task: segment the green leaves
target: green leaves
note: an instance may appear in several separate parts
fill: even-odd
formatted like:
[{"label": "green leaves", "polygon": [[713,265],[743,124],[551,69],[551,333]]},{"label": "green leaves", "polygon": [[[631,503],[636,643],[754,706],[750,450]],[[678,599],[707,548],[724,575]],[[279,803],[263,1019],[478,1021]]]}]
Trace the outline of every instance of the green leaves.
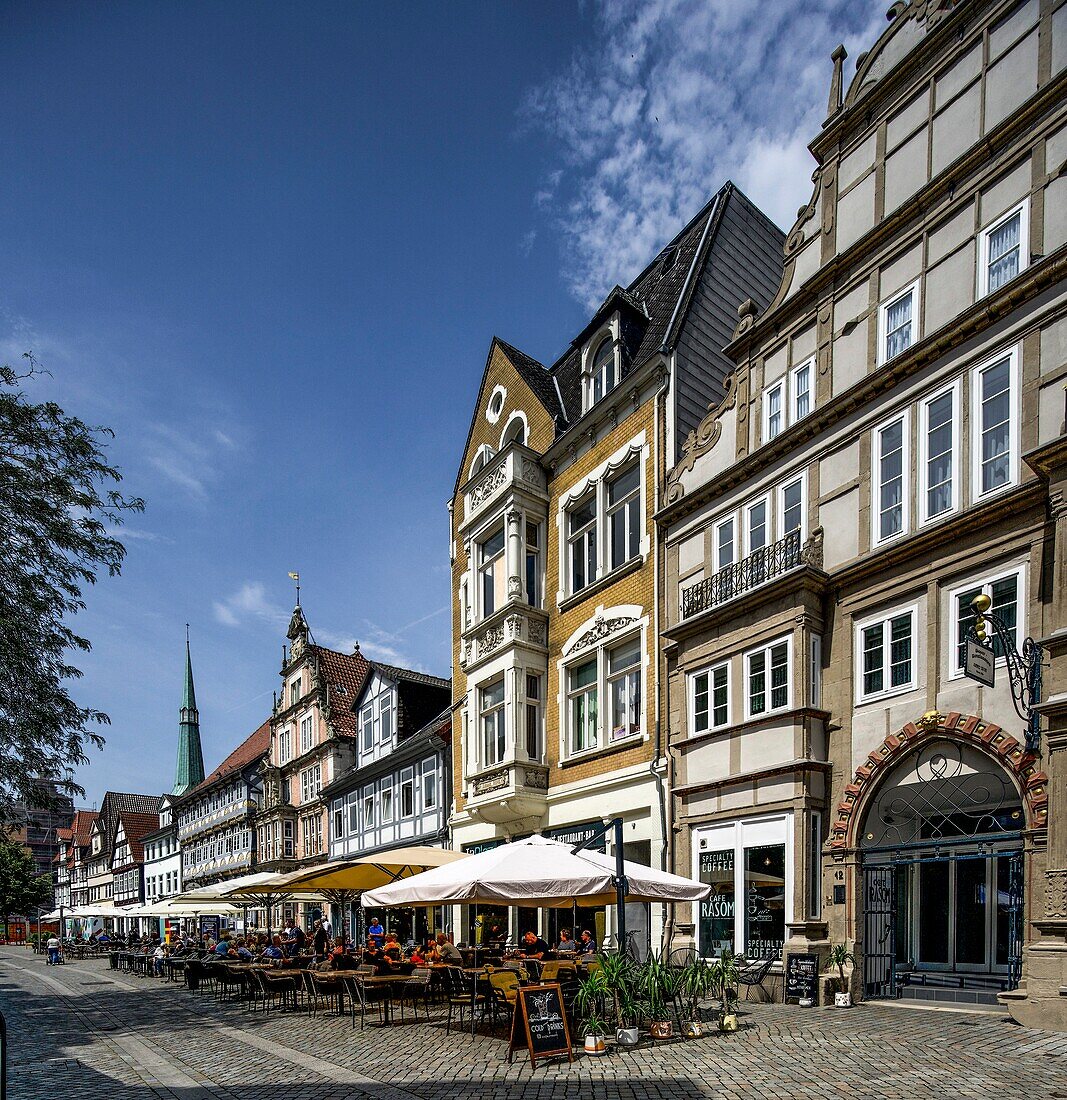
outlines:
[{"label": "green leaves", "polygon": [[10,366],[0,366],[0,823],[10,820],[15,804],[48,805],[40,779],[54,780],[60,793],[77,796],[84,793],[74,779],[74,768],[88,762],[87,747],[104,745],[98,728],[109,721],[103,712],[77,705],[68,694],[68,682],[82,674],[70,661],[71,652],[89,652],[91,642],[74,632],[69,621],[84,607],[83,590],[103,569],[111,576],[119,574],[126,551],[113,533],[127,511],[143,512],[143,500],[123,497],[115,488],[122,476],[108,463],[104,448],[112,432],[68,416],[52,401],[34,405],[18,387],[29,376],[42,373],[29,352],[29,373],[20,375]]},{"label": "green leaves", "polygon": [[6,925],[8,917],[13,914],[31,915],[36,908],[49,900],[52,892],[52,884],[47,876],[37,876],[32,858],[28,850],[20,844],[7,840],[0,840],[0,915]]}]

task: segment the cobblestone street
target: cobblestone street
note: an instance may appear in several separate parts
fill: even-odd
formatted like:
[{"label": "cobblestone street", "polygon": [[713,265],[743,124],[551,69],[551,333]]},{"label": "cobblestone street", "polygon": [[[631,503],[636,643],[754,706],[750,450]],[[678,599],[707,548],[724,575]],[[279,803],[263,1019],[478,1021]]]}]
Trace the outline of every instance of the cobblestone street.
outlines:
[{"label": "cobblestone street", "polygon": [[191,994],[181,987],[110,971],[102,959],[53,968],[23,949],[0,948],[0,1006],[7,1017],[11,1041],[10,1100],[55,1100],[75,1096],[138,1100],[158,1097],[185,1100],[333,1100],[477,1097],[489,1100],[582,1096],[627,1100],[648,1097],[880,1097],[892,1100],[933,1097],[982,1098],[999,1095],[1067,1097],[1067,1036],[1021,1029],[999,1016],[860,1006],[850,1012],[747,1005],[740,1034],[727,1038],[712,1036],[593,1059],[577,1053],[575,1063],[542,1063],[533,1071],[524,1056],[508,1067],[503,1037],[444,1031],[444,1020],[354,1031],[348,1020],[288,1013],[252,1014],[236,1003],[217,1004],[210,994]]}]

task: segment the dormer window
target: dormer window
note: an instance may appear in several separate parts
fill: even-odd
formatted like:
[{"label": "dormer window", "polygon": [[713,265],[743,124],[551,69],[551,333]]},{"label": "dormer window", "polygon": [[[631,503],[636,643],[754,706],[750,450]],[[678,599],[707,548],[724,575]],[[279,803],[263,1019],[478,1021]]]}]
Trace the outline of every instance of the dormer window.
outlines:
[{"label": "dormer window", "polygon": [[610,334],[600,342],[592,358],[592,363],[589,373],[587,397],[587,408],[592,407],[610,392],[618,383],[614,342]]}]

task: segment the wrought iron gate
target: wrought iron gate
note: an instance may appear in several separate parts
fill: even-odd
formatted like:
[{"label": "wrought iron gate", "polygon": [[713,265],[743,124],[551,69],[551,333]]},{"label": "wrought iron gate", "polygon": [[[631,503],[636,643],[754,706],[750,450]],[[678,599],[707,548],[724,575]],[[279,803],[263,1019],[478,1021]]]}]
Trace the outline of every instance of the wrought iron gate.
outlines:
[{"label": "wrought iron gate", "polygon": [[1008,968],[1009,988],[1013,989],[1018,987],[1021,978],[1022,958],[1022,945],[1024,928],[1023,917],[1023,852],[1018,852],[1011,855],[1009,861],[1008,956]]},{"label": "wrought iron gate", "polygon": [[895,940],[896,906],[895,871],[893,864],[863,867],[864,895],[864,933],[863,944],[864,998],[895,998],[897,994],[895,975]]}]

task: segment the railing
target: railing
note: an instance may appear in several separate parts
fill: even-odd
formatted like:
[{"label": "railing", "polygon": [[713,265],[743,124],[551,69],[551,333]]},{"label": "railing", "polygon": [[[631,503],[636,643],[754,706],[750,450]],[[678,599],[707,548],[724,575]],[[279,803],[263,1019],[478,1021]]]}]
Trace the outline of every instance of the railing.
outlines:
[{"label": "railing", "polygon": [[710,577],[683,590],[681,614],[684,619],[715,607],[805,564],[821,565],[821,551],[822,533],[820,529],[802,546],[799,531],[793,531],[774,544],[755,551],[742,560],[725,567]]}]

